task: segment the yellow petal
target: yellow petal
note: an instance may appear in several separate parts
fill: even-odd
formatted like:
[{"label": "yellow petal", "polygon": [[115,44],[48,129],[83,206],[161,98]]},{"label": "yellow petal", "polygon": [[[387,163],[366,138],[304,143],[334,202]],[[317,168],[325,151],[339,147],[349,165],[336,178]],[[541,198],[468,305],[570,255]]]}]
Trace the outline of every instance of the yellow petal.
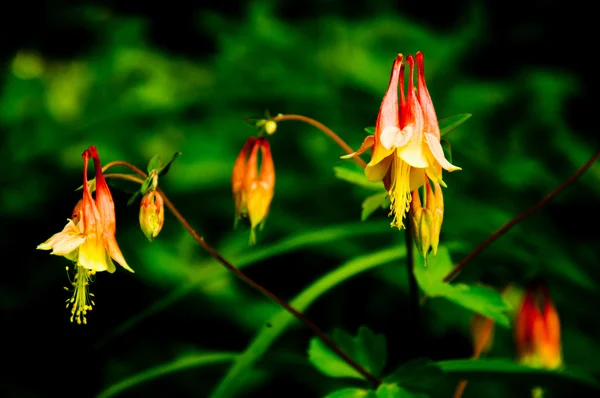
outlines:
[{"label": "yellow petal", "polygon": [[340,157],[343,159],[347,159],[360,155],[373,146],[374,142],[374,135],[370,135],[366,137],[361,146],[358,150],[353,153],[342,156]]},{"label": "yellow petal", "polygon": [[379,182],[384,178],[388,171],[393,158],[393,156],[384,157],[383,160],[373,165],[371,165],[372,162],[367,165],[365,169],[365,174],[368,181],[375,182]]},{"label": "yellow petal", "polygon": [[425,184],[425,173],[424,169],[415,168],[411,168],[410,173],[410,190],[413,191],[419,188]]},{"label": "yellow petal", "polygon": [[380,143],[377,143],[373,148],[373,153],[370,161],[368,165],[370,166],[374,166],[376,165],[384,159],[388,157],[394,152],[395,148],[387,149],[383,147]]},{"label": "yellow petal", "polygon": [[416,138],[412,138],[406,146],[402,148],[398,148],[398,156],[412,167],[419,168],[426,168],[428,164],[423,148],[423,145],[420,139]]},{"label": "yellow petal", "polygon": [[439,163],[441,167],[450,172],[458,170],[462,170],[461,168],[453,165],[445,158],[442,147],[440,141],[436,139],[435,135],[429,133],[425,133],[426,140],[428,145],[431,152],[435,158]]},{"label": "yellow petal", "polygon": [[54,245],[53,250],[51,254],[61,256],[66,256],[75,250],[85,242],[85,236],[81,235],[72,235]]},{"label": "yellow petal", "polygon": [[105,251],[106,258],[107,270],[110,273],[114,273],[116,270],[115,264],[114,263],[110,257],[107,251]]},{"label": "yellow petal", "polygon": [[74,223],[69,219],[68,222],[61,232],[59,232],[50,237],[48,240],[38,245],[36,248],[40,250],[51,250],[54,246],[67,239],[74,234],[78,234],[79,230]]},{"label": "yellow petal", "polygon": [[93,270],[97,272],[105,271],[109,268],[106,262],[106,256],[104,247],[99,242],[99,240],[88,235],[86,240],[79,248],[78,266],[79,265],[89,270]]}]

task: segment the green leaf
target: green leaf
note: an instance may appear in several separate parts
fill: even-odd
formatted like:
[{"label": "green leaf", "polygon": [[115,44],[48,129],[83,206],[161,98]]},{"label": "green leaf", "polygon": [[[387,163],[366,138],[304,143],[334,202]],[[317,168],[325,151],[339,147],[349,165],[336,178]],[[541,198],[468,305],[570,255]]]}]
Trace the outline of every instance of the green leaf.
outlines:
[{"label": "green leaf", "polygon": [[158,176],[162,176],[166,174],[169,170],[172,164],[178,157],[182,155],[182,152],[176,152],[170,160],[163,166],[159,169],[157,169],[158,173]]},{"label": "green leaf", "polygon": [[369,134],[374,134],[375,130],[375,129],[374,125],[373,127],[366,127],[364,130]]},{"label": "green leaf", "polygon": [[445,139],[441,139],[440,143],[444,152],[444,155],[447,160],[451,163],[452,163],[452,152],[451,145],[449,141]]},{"label": "green leaf", "polygon": [[162,165],[162,161],[160,156],[158,155],[154,155],[150,160],[147,167],[147,173],[149,174],[154,170],[158,170],[160,169]]},{"label": "green leaf", "polygon": [[[310,285],[290,302],[291,306],[299,311],[303,312],[320,296],[339,284],[360,273],[402,258],[406,255],[405,247],[393,247],[353,259],[321,277]],[[275,314],[266,324],[256,336],[247,348],[236,360],[225,376],[220,382],[211,397],[229,397],[235,395],[235,391],[240,388],[239,378],[252,367],[255,362],[266,352],[274,341],[294,322],[295,318],[283,308]],[[380,348],[374,348],[374,352],[379,352]]]},{"label": "green leaf", "polygon": [[138,190],[130,197],[127,203],[127,206],[131,206],[135,201],[140,194],[140,190]]},{"label": "green leaf", "polygon": [[375,393],[375,398],[427,398],[426,394],[415,392],[410,391],[401,387],[396,384],[381,384],[377,389]]},{"label": "green leaf", "polygon": [[404,397],[401,389],[398,385],[394,384],[381,384],[376,391],[376,398],[399,398]]},{"label": "green leaf", "polygon": [[135,386],[150,380],[190,368],[230,362],[235,359],[236,353],[222,352],[211,353],[187,354],[173,360],[167,363],[144,370],[140,372],[115,383],[103,391],[98,394],[97,398],[107,398],[115,396],[122,392]]},{"label": "green leaf", "polygon": [[436,256],[430,255],[428,258],[427,263],[423,262],[415,264],[415,276],[420,287],[429,297],[443,297],[463,307],[492,319],[502,326],[508,327],[510,323],[506,312],[510,310],[510,307],[499,292],[490,288],[482,286],[474,286],[463,284],[451,284],[442,282],[444,278],[454,266],[448,250],[444,247],[440,247]]},{"label": "green leaf", "polygon": [[[332,339],[340,348],[343,351],[368,371],[376,376],[378,376],[385,365],[387,357],[387,344],[384,335],[377,335],[367,328],[361,325],[355,338],[343,330],[337,329],[332,333]],[[364,377],[342,359],[318,338],[316,337],[310,340],[308,352],[309,361],[320,371],[324,374],[330,377],[341,378],[353,378],[364,379]]]},{"label": "green leaf", "polygon": [[375,395],[373,391],[365,389],[353,388],[345,388],[340,390],[335,391],[327,395],[325,398],[375,398]]},{"label": "green leaf", "polygon": [[472,114],[467,113],[463,114],[459,114],[446,117],[442,118],[438,120],[440,131],[441,136],[445,136],[454,130],[465,122],[472,117]]},{"label": "green leaf", "polygon": [[334,172],[336,177],[343,180],[371,190],[380,191],[385,191],[385,189],[381,183],[371,182],[367,180],[363,170],[353,170],[343,167],[334,167]]},{"label": "green leaf", "polygon": [[437,364],[444,373],[452,376],[458,379],[483,380],[524,384],[532,386],[547,386],[584,385],[591,388],[600,390],[600,386],[597,380],[583,369],[572,368],[566,367],[562,370],[549,370],[531,367],[519,364],[511,360],[505,359],[483,359],[469,360],[465,359],[463,360],[453,360],[438,362]]},{"label": "green leaf", "polygon": [[373,212],[380,208],[386,208],[390,206],[390,202],[388,197],[388,193],[384,191],[370,196],[365,199],[362,204],[361,221],[365,221]]},{"label": "green leaf", "polygon": [[434,362],[427,358],[417,358],[402,365],[389,376],[384,379],[384,381],[396,383],[403,388],[413,391],[429,391],[439,383],[443,375],[442,371]]}]

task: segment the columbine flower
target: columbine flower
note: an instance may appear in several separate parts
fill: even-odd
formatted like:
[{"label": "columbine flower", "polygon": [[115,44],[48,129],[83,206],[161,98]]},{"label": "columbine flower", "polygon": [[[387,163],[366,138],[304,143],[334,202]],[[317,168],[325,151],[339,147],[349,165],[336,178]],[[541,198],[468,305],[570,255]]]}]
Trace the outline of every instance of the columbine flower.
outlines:
[{"label": "columbine flower", "polygon": [[[256,139],[246,165],[246,169],[244,179],[245,204],[247,213],[251,226],[250,243],[252,244],[256,242],[255,230],[259,225],[262,226],[268,214],[274,194],[275,176],[274,163],[271,155],[270,146],[266,138],[262,137]],[[258,162],[258,152],[259,148],[261,153],[260,173]]]},{"label": "columbine flower", "polygon": [[[428,178],[425,176],[425,194],[424,201],[421,200],[418,189],[413,191],[410,211],[411,216],[413,236],[416,246],[423,257],[426,258],[430,249],[436,256],[443,218],[444,206],[443,197],[441,187],[437,182],[433,183],[435,191],[432,188]],[[426,204],[424,208],[422,202]]]},{"label": "columbine flower", "polygon": [[[62,231],[54,235],[44,243],[38,245],[37,249],[46,250],[52,250],[51,254],[63,256],[74,263],[73,296],[67,302],[67,307],[71,306],[71,321],[76,320],[78,324],[86,323],[86,313],[91,310],[94,303],[91,299],[89,291],[89,283],[96,272],[107,271],[111,273],[116,270],[112,258],[126,269],[133,272],[124,259],[115,238],[116,225],[115,220],[114,205],[110,191],[102,173],[102,167],[95,147],[92,146],[82,154],[84,160],[83,187],[83,197],[76,206],[72,217]],[[90,155],[93,159],[96,173],[96,194],[95,202],[92,198],[88,185],[87,170]]]},{"label": "columbine flower", "polygon": [[[366,138],[358,151],[341,158],[348,158],[362,154],[369,148],[372,148],[371,160],[365,169],[366,178],[370,181],[382,181],[389,195],[391,204],[392,226],[404,227],[403,220],[410,205],[411,192],[423,185],[427,177],[433,181],[445,186],[442,180],[442,168],[448,171],[461,170],[447,161],[440,143],[440,132],[436,114],[425,82],[423,60],[423,54],[418,52],[416,57],[418,66],[418,94],[413,82],[415,61],[413,56],[409,55],[406,61],[410,68],[410,76],[406,98],[404,94],[404,67],[402,54],[398,55],[393,65],[389,86],[381,105],[376,124],[374,135]],[[398,85],[400,85],[400,103],[398,103]]]},{"label": "columbine flower", "polygon": [[139,220],[142,231],[151,243],[155,237],[160,233],[164,223],[164,202],[162,196],[154,190],[149,190],[143,197],[140,205]]},{"label": "columbine flower", "polygon": [[520,362],[532,366],[551,369],[559,368],[562,364],[562,359],[559,317],[550,297],[547,287],[540,283],[534,283],[525,291],[523,300],[517,316],[515,328],[515,336],[517,355]]},{"label": "columbine flower", "polygon": [[[250,137],[246,142],[235,163],[232,178],[232,189],[234,198],[236,214],[236,222],[243,218],[247,217],[251,225],[250,244],[256,243],[255,229],[262,225],[268,214],[271,202],[274,195],[275,175],[274,165],[268,141],[265,137],[254,138]],[[259,168],[259,149],[261,159]],[[246,157],[250,149],[250,154]]]}]

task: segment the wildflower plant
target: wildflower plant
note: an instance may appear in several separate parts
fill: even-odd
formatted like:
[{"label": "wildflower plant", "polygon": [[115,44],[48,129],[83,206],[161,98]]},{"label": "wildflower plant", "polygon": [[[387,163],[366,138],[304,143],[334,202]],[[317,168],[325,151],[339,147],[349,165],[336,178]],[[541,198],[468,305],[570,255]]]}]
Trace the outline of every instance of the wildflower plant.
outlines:
[{"label": "wildflower plant", "polygon": [[[452,189],[452,180],[461,178],[460,168],[453,163],[447,135],[471,117],[467,113],[439,119],[426,83],[424,54],[417,52],[415,56],[398,54],[393,60],[390,79],[377,115],[372,115],[376,126],[365,128],[369,134],[355,151],[339,135],[319,121],[302,115],[284,114],[249,120],[256,131],[242,146],[237,158],[231,160],[231,205],[236,227],[248,226],[249,244],[260,246],[262,228],[268,228],[267,219],[273,204],[278,200],[276,178],[277,161],[282,155],[270,145],[279,138],[282,122],[297,121],[311,125],[333,140],[346,154],[331,153],[332,162],[338,157],[356,162],[364,171],[358,173],[336,168],[337,178],[377,191],[363,202],[363,221],[380,208],[387,208],[391,226],[396,233],[404,235],[405,245],[365,254],[324,275],[288,302],[251,278],[205,240],[168,198],[158,183],[181,153],[177,153],[164,165],[158,156],[151,158],[145,171],[126,161],[114,161],[102,166],[97,148],[93,145],[83,151],[83,184],[80,188],[82,194],[64,228],[36,247],[67,259],[71,294],[67,301],[71,322],[86,324],[96,301],[89,287],[103,271],[114,273],[118,265],[130,272],[135,272],[125,259],[117,240],[116,216],[113,198],[107,180],[125,180],[137,184],[137,189],[129,201],[130,206],[139,201],[139,226],[150,243],[158,238],[165,222],[170,222],[165,207],[205,251],[228,270],[281,307],[265,324],[245,351],[233,354],[209,354],[196,358],[197,364],[232,362],[224,376],[215,385],[210,397],[231,397],[241,392],[243,375],[252,368],[277,338],[297,320],[313,331],[316,337],[306,342],[308,360],[316,370],[328,377],[346,380],[339,389],[328,393],[327,398],[362,397],[423,397],[445,388],[441,380],[460,381],[453,396],[460,397],[466,387],[466,380],[483,374],[498,381],[508,374],[518,374],[533,386],[539,386],[544,377],[566,377],[577,383],[593,384],[584,373],[569,372],[561,351],[559,312],[553,305],[546,285],[528,286],[519,310],[510,306],[504,295],[506,289],[474,283],[451,283],[473,258],[512,227],[549,201],[592,165],[600,154],[596,154],[568,180],[539,202],[510,221],[486,239],[460,262],[454,262],[443,238],[443,229],[453,227],[443,223],[445,210],[454,205],[444,201],[443,189]],[[387,338],[363,325],[353,332],[339,329],[327,333],[305,315],[305,310],[328,289],[372,268],[402,258],[406,261],[397,269],[408,276],[411,322],[417,325],[420,306],[428,300],[441,298],[472,312],[473,358],[437,362],[417,356],[393,369],[387,364],[388,348]],[[481,359],[481,355],[491,355],[495,326],[514,329],[517,362],[511,358]],[[107,390],[101,396],[111,396],[141,381],[141,377],[120,387]],[[95,178],[87,179],[90,158],[94,166]],[[112,168],[126,168],[130,173],[114,173]],[[137,270],[145,264],[132,264]],[[370,150],[368,161],[362,158]]]}]

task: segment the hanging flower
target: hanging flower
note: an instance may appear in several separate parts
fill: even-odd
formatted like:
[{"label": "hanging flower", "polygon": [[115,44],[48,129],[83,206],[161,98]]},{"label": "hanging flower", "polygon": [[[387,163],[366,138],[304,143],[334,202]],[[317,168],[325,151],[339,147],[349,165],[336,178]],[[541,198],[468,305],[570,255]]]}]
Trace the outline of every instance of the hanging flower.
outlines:
[{"label": "hanging flower", "polygon": [[[74,263],[73,296],[67,302],[67,307],[71,306],[71,322],[76,320],[78,324],[87,323],[86,316],[87,312],[91,310],[94,303],[91,299],[89,291],[89,284],[96,272],[107,271],[111,273],[115,271],[113,259],[124,268],[133,272],[126,262],[116,241],[115,235],[116,227],[114,205],[110,191],[102,173],[102,167],[95,147],[91,146],[88,150],[84,151],[82,155],[84,160],[83,185],[83,197],[76,205],[72,217],[62,231],[54,235],[45,242],[36,247],[41,250],[52,250],[51,254],[62,256]],[[96,174],[96,189],[95,200],[92,198],[88,184],[87,171],[90,156],[93,158]]]},{"label": "hanging flower", "polygon": [[[423,59],[423,54],[419,52],[416,57],[418,66],[418,94],[414,84],[415,59],[411,54],[405,59],[410,69],[407,96],[404,95],[404,72],[403,55],[399,54],[393,64],[389,86],[382,102],[376,123],[374,135],[366,137],[359,150],[341,158],[350,158],[359,155],[372,148],[371,159],[364,171],[367,179],[374,182],[382,181],[390,197],[390,216],[394,216],[391,225],[400,228],[404,227],[403,220],[410,206],[411,192],[423,186],[427,177],[439,184],[445,186],[442,180],[442,168],[448,171],[460,170],[460,168],[449,163],[445,157],[440,142],[440,132],[437,117],[425,83]],[[400,90],[398,102],[398,85]]]}]

